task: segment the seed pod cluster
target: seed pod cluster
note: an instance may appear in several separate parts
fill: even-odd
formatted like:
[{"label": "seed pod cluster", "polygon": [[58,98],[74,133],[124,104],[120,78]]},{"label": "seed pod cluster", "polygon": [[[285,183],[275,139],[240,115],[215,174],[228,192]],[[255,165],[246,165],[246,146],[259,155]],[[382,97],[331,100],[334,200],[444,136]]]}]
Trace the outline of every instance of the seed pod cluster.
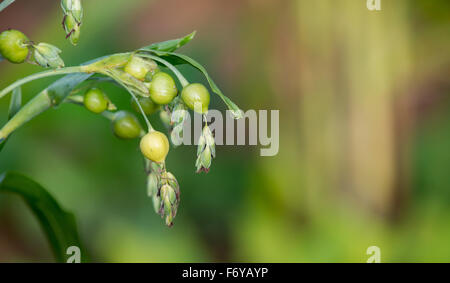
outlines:
[{"label": "seed pod cluster", "polygon": [[180,200],[180,192],[178,183],[175,177],[172,173],[166,171],[164,167],[156,163],[151,163],[151,171],[148,176],[147,183],[147,188],[148,196],[152,198],[154,209],[156,213],[161,215],[164,219],[167,226],[171,227],[173,225],[173,221],[176,215]]},{"label": "seed pod cluster", "polygon": [[[203,67],[194,60],[184,55],[173,52],[191,40],[195,32],[183,38],[153,44],[134,51],[114,54],[95,59],[90,63],[33,75],[18,81],[0,92],[0,98],[29,81],[53,75],[80,73],[89,75],[73,76],[57,81],[46,89],[50,94],[61,89],[68,91],[57,95],[62,101],[84,106],[93,113],[100,114],[110,120],[114,134],[120,139],[133,139],[140,138],[140,150],[146,161],[148,176],[147,185],[148,195],[152,198],[155,211],[163,217],[168,226],[172,226],[180,201],[179,185],[175,177],[166,170],[166,157],[170,149],[169,140],[165,134],[154,129],[148,116],[158,111],[161,119],[169,131],[173,145],[180,145],[183,140],[183,125],[189,117],[189,109],[201,114],[205,118],[208,111],[210,100],[209,90],[202,84],[189,82],[175,66],[180,63],[186,63],[199,70],[204,74],[211,88],[235,114],[235,117],[242,116],[240,109],[218,89]],[[0,33],[0,50],[1,56],[13,63],[32,62],[44,67],[59,68],[64,67],[64,63],[60,56],[61,50],[55,46],[45,43],[36,44],[19,31],[14,29]],[[143,129],[137,117],[126,111],[119,111],[102,90],[93,87],[98,83],[114,81],[131,95],[131,106],[136,112],[140,113],[147,126],[147,134]],[[78,43],[83,16],[83,10],[80,0],[61,0],[61,6],[64,13],[63,25],[67,36],[74,45]],[[197,172],[208,172],[215,154],[215,139],[206,123],[199,139],[196,162]],[[43,108],[35,105],[48,107],[48,100],[32,100],[28,103],[34,107],[22,107],[16,114],[20,119],[11,119],[7,124],[7,131],[0,130],[0,144],[17,128],[34,116]],[[85,81],[89,89],[81,96],[81,90],[85,91],[85,85],[76,88]],[[175,76],[182,87],[181,92],[171,74]],[[166,67],[170,73],[159,70],[159,65]],[[11,124],[17,121],[25,121],[15,125]]]},{"label": "seed pod cluster", "polygon": [[62,0],[61,5],[64,15],[62,24],[64,29],[66,33],[66,38],[68,38],[73,45],[77,45],[80,35],[80,28],[82,23],[83,15],[83,9],[81,4],[81,0]]},{"label": "seed pod cluster", "polygon": [[198,142],[197,157],[196,163],[197,173],[204,172],[208,172],[212,162],[212,160],[215,156],[215,141],[211,131],[207,125],[205,125],[201,135]]}]

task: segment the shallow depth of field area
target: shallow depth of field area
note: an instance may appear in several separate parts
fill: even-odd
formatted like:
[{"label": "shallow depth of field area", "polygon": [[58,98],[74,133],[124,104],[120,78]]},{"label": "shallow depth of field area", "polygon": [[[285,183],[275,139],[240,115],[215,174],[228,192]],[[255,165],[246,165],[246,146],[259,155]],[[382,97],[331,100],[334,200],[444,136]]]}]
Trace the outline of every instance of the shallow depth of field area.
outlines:
[{"label": "shallow depth of field area", "polygon": [[[167,162],[180,183],[181,199],[175,225],[168,229],[155,213],[146,192],[146,176],[137,140],[123,141],[114,137],[109,122],[77,106],[68,104],[46,112],[15,132],[0,154],[0,172],[12,170],[27,175],[45,187],[64,208],[75,214],[82,243],[93,262],[367,262],[367,247],[380,247],[382,262],[450,262],[450,81],[450,2],[445,0],[382,0],[382,11],[369,11],[364,0],[233,0],[221,1],[199,0],[107,0],[83,1],[85,16],[79,43],[75,48],[64,38],[59,1],[41,0],[39,9],[25,1],[19,1],[0,14],[0,32],[9,28],[19,29],[35,39],[57,45],[68,67],[108,54],[131,50],[153,43],[183,36],[196,29],[196,39],[182,50],[205,65],[223,92],[244,110],[280,110],[280,150],[275,157],[261,157],[260,146],[216,146],[217,155],[208,174],[195,174],[196,146],[182,146],[171,150]],[[19,197],[0,193],[0,262],[52,262],[55,258],[35,217]],[[41,71],[40,67],[27,64],[15,65],[2,61],[0,65],[0,89],[27,75]],[[100,85],[117,106],[132,111],[129,97],[124,90],[110,84]],[[23,97],[26,102],[57,78],[48,78],[22,86]],[[189,80],[207,83],[200,74],[186,67],[184,74]],[[6,122],[9,100],[0,101],[0,126]],[[216,97],[209,108],[225,111],[226,107]],[[164,128],[157,116],[151,116],[151,123],[160,129]]]}]

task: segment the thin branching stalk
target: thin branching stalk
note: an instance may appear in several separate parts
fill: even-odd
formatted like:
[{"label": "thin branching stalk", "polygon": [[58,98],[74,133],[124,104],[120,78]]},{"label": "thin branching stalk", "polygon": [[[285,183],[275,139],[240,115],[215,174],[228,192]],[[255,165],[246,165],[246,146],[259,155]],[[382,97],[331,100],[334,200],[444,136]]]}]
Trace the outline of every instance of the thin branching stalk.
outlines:
[{"label": "thin branching stalk", "polygon": [[159,57],[152,55],[145,53],[147,54],[143,54],[141,53],[138,55],[152,59],[155,61],[159,62],[164,65],[172,71],[177,77],[181,84],[183,88],[189,84],[188,80],[181,74],[177,68],[167,61]]},{"label": "thin branching stalk", "polygon": [[76,66],[72,67],[69,67],[51,70],[46,71],[34,74],[21,79],[15,82],[7,87],[1,91],[0,92],[0,99],[16,88],[21,86],[22,85],[35,80],[47,77],[67,74],[76,73],[81,73],[86,72],[86,67],[84,66]]}]

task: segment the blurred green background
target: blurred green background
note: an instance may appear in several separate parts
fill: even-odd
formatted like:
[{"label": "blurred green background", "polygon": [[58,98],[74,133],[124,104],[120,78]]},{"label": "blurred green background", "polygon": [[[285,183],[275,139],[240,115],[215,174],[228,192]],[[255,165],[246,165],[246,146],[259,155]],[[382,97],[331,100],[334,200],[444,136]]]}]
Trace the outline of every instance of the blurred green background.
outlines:
[{"label": "blurred green background", "polygon": [[[166,162],[181,184],[182,199],[174,227],[168,229],[153,211],[151,200],[146,196],[145,175],[137,141],[120,141],[112,135],[108,121],[75,105],[64,105],[41,115],[16,132],[0,155],[0,171],[15,170],[29,176],[47,188],[64,207],[76,215],[82,239],[93,261],[120,262],[213,262],[234,261],[257,262],[366,262],[366,248],[375,245],[380,247],[382,262],[450,262],[450,80],[450,2],[446,0],[382,0],[382,11],[368,11],[365,0],[285,0],[153,0],[106,0],[84,1],[85,15],[79,46],[73,47],[64,38],[59,1],[18,1],[0,14],[0,29],[13,28],[23,30],[32,40],[52,43],[60,47],[66,65],[75,65],[106,54],[131,50],[155,42],[175,38],[197,29],[197,38],[182,50],[205,65],[225,93],[244,109],[280,109],[280,152],[275,157],[259,157],[259,146],[220,146],[210,174],[195,175],[195,146],[184,146],[172,150]],[[18,197],[0,195],[0,262],[19,261],[53,261],[50,249],[33,215]],[[0,89],[21,77],[40,71],[40,67],[0,62]],[[127,93],[115,86],[103,85],[111,98],[120,108],[131,109]],[[54,79],[50,78],[24,85],[24,99],[30,99]],[[0,101],[0,124],[6,122],[8,98]],[[204,81],[197,72],[183,67],[189,80]],[[226,109],[217,97],[213,97],[212,109]],[[151,118],[159,129],[163,129],[157,116]]]}]

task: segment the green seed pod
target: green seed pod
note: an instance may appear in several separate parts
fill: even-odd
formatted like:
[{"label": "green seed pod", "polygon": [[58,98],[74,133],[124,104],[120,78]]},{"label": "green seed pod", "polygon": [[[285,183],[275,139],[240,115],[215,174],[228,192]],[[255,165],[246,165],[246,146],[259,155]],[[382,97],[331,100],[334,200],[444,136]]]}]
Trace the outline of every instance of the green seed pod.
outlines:
[{"label": "green seed pod", "polygon": [[[193,83],[185,87],[182,91],[181,96],[184,102],[190,109],[202,114],[207,112],[209,107],[210,99],[210,95],[208,89],[204,85],[197,83]],[[196,109],[196,105],[198,105],[200,109]]]},{"label": "green seed pod", "polygon": [[94,113],[99,114],[105,111],[108,107],[109,101],[106,95],[101,89],[95,88],[90,88],[86,93],[84,97],[84,104],[87,109]]},{"label": "green seed pod", "polygon": [[169,151],[170,146],[167,137],[163,133],[156,131],[152,131],[144,136],[141,140],[140,144],[140,148],[143,155],[148,159],[154,162],[159,163],[164,162],[167,155]]},{"label": "green seed pod", "polygon": [[[124,70],[124,71],[138,79],[142,81],[144,81],[145,80],[152,77],[155,71],[158,67],[156,63],[153,60],[147,59],[142,58],[138,56],[132,56],[129,62],[125,65]],[[146,75],[150,73],[150,77]]]},{"label": "green seed pod", "polygon": [[[137,99],[143,110],[146,115],[150,115],[157,111],[159,107],[159,105],[155,104],[150,98],[146,97],[138,97]],[[131,104],[133,108],[137,113],[141,113],[139,107],[134,98],[131,99]]]},{"label": "green seed pod", "polygon": [[170,103],[174,98],[177,94],[178,90],[177,90],[175,82],[172,77],[168,74],[163,72],[159,72],[154,75],[150,84],[149,90],[150,98],[156,103],[162,105]]},{"label": "green seed pod", "polygon": [[33,45],[34,49],[34,56],[35,60],[39,65],[43,67],[58,68],[64,67],[64,63],[60,56],[61,50],[55,46],[50,44],[44,43],[40,43],[36,45]]},{"label": "green seed pod", "polygon": [[28,44],[29,40],[23,33],[17,30],[7,30],[0,33],[0,52],[1,56],[9,61],[9,62],[18,64],[24,62],[28,56],[29,50]]},{"label": "green seed pod", "polygon": [[137,118],[133,115],[125,111],[117,112],[112,123],[113,131],[116,136],[122,139],[131,139],[138,138],[143,130]]},{"label": "green seed pod", "polygon": [[147,184],[147,192],[149,197],[150,197],[157,194],[158,190],[158,184],[159,184],[157,175],[153,172],[148,175]]}]

